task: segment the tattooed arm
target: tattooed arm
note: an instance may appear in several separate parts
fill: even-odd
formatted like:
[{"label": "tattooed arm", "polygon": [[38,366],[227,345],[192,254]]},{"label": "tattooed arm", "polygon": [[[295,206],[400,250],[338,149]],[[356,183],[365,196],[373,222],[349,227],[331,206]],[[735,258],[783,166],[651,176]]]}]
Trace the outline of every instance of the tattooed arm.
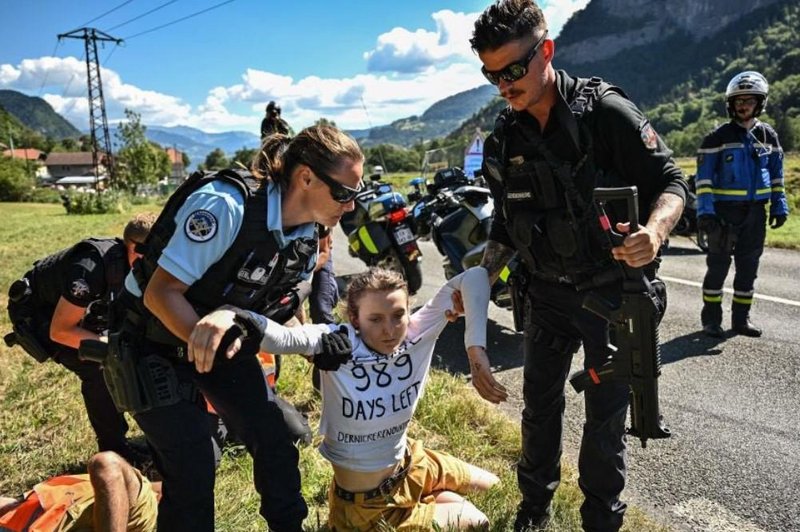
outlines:
[{"label": "tattooed arm", "polygon": [[484,267],[488,271],[490,286],[496,282],[502,270],[513,256],[516,251],[512,248],[504,245],[492,240],[488,240],[480,266]]},{"label": "tattooed arm", "polygon": [[[623,244],[612,249],[612,254],[616,260],[625,261],[630,267],[642,267],[652,262],[655,258],[661,246],[666,240],[683,212],[684,202],[680,196],[669,192],[664,192],[656,199],[646,226],[640,226],[639,231],[626,237]],[[617,224],[617,229],[624,233],[629,233],[629,224]]]}]

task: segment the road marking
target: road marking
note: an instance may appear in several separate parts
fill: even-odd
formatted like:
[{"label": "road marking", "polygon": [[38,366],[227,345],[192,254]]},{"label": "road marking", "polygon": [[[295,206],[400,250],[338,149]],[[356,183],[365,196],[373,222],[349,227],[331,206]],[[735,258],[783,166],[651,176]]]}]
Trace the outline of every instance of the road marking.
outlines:
[{"label": "road marking", "polygon": [[762,528],[736,515],[719,503],[705,498],[693,498],[673,506],[672,511],[687,521],[692,530],[696,530],[720,532],[765,532]]},{"label": "road marking", "polygon": [[[753,297],[759,299],[783,304],[800,307],[800,302],[788,299],[755,293]],[[702,284],[697,282],[673,277],[658,275],[662,280],[699,288],[702,288]],[[729,294],[733,294],[733,290],[729,288],[724,288],[723,291]]]}]

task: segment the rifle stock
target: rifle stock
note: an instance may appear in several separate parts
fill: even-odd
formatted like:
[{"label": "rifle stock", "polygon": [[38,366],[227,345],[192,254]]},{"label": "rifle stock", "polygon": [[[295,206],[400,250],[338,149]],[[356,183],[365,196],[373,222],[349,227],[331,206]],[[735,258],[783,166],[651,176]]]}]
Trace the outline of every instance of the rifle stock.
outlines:
[{"label": "rifle stock", "polygon": [[[614,304],[591,292],[584,298],[583,307],[607,321],[614,332],[615,346],[610,346],[612,353],[610,360],[598,368],[590,368],[576,373],[570,377],[570,382],[578,393],[590,386],[613,380],[629,383],[631,391],[630,404],[631,426],[627,433],[640,439],[644,448],[648,439],[668,438],[671,434],[665,425],[659,409],[658,386],[661,364],[658,330],[659,313],[653,288],[641,269],[619,264],[623,270],[622,293],[620,303]],[[594,197],[601,223],[613,246],[621,245],[624,235],[614,232],[605,212],[604,203],[614,200],[626,200],[632,233],[638,229],[637,187],[596,189]]]}]

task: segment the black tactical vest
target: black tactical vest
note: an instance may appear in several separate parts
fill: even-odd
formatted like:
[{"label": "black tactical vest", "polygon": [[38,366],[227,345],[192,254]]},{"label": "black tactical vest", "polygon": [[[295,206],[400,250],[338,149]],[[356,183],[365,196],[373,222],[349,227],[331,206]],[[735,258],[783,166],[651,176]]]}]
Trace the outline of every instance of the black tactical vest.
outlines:
[{"label": "black tactical vest", "polygon": [[[600,227],[592,199],[592,192],[595,187],[611,185],[603,171],[596,166],[590,129],[586,122],[590,117],[593,105],[609,90],[625,96],[621,90],[596,78],[579,79],[574,89],[574,98],[569,103],[571,115],[554,135],[545,139],[517,120],[511,108],[506,109],[498,116],[493,134],[500,148],[500,160],[487,158],[488,177],[502,183],[504,195],[500,203],[506,217],[509,236],[531,272],[548,278],[557,277],[576,284],[585,278],[611,266],[610,243]],[[575,157],[569,161],[557,156],[552,148],[560,143],[569,143],[577,148]],[[514,151],[525,155],[512,157],[507,152],[507,141],[510,135],[522,141],[522,149]]]},{"label": "black tactical vest", "polygon": [[127,254],[126,249],[121,239],[114,238],[110,239],[88,238],[71,247],[55,253],[35,262],[32,270],[26,274],[30,281],[34,304],[42,308],[54,309],[61,295],[64,279],[72,262],[72,254],[94,248],[102,259],[106,286],[101,298],[107,298],[111,293],[118,294],[122,287],[128,270]]},{"label": "black tactical vest", "polygon": [[[143,257],[134,264],[134,275],[143,293],[157,266],[157,261],[176,229],[175,215],[191,193],[215,179],[223,180],[237,186],[245,198],[243,222],[235,240],[222,257],[205,272],[201,278],[191,285],[184,295],[200,317],[222,305],[227,304],[262,313],[302,280],[302,276],[314,268],[308,263],[316,253],[318,237],[292,240],[282,251],[267,227],[267,191],[263,183],[256,180],[247,172],[229,169],[214,173],[195,172],[173,193],[155,223],[143,247]],[[184,345],[182,341],[170,333],[164,325],[139,303],[136,310],[146,315],[146,338],[151,341],[171,345]]]}]

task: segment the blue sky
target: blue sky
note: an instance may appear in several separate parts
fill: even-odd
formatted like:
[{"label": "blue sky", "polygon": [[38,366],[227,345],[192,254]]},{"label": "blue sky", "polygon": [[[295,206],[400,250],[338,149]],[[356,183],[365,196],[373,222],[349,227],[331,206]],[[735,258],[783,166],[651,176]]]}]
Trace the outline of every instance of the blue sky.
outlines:
[{"label": "blue sky", "polygon": [[[487,0],[384,0],[312,1],[233,0],[187,20],[144,34],[139,33],[221,4],[226,0],[32,0],[28,2],[0,0],[0,89],[12,89],[43,98],[78,127],[87,128],[86,74],[83,41],[71,39],[57,40],[57,35],[85,26],[98,28],[126,41],[121,47],[107,42],[99,51],[108,116],[111,123],[122,118],[125,107],[137,111],[146,125],[187,125],[211,132],[241,130],[256,132],[267,102],[274,99],[283,107],[283,115],[294,128],[305,127],[323,116],[350,130],[380,125],[402,117],[417,114],[444,97],[484,84],[478,60],[467,45],[475,17],[491,2]],[[546,0],[541,2],[553,36],[557,35],[567,18],[589,0]]]}]

